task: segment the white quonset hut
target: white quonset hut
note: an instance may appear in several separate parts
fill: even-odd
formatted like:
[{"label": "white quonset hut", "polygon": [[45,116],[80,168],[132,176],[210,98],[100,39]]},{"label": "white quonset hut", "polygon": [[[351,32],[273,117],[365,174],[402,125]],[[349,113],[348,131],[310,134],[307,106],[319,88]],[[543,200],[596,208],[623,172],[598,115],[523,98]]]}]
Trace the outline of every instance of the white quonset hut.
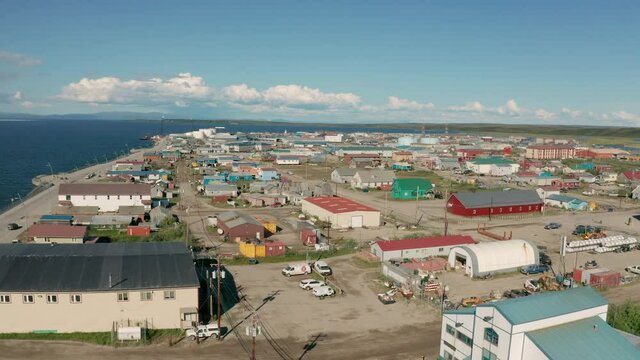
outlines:
[{"label": "white quonset hut", "polygon": [[460,266],[464,268],[465,273],[471,277],[481,276],[490,273],[514,271],[521,267],[531,265],[538,264],[539,260],[539,252],[538,247],[526,240],[508,240],[506,241],[499,241],[457,246],[452,248],[449,254],[448,261],[450,266]]}]

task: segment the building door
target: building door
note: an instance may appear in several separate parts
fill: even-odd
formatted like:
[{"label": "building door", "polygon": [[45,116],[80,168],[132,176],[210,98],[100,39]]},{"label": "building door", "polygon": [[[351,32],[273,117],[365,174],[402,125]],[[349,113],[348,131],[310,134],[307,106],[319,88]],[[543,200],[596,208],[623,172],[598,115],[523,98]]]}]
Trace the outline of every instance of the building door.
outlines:
[{"label": "building door", "polygon": [[361,228],[363,225],[363,216],[352,216],[351,221],[351,227],[354,228]]}]

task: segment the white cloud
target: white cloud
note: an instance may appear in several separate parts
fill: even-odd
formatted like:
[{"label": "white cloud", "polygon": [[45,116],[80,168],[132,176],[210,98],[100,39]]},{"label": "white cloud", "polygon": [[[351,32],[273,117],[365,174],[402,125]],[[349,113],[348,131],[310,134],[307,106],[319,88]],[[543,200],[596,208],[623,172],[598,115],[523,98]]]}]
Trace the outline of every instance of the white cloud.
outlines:
[{"label": "white cloud", "polygon": [[461,106],[451,106],[447,109],[454,111],[471,112],[484,112],[486,109],[484,105],[478,101],[472,101],[474,102],[469,102]]},{"label": "white cloud", "polygon": [[71,83],[64,87],[58,96],[60,99],[78,102],[102,104],[112,103],[121,104],[140,104],[151,103],[160,104],[164,103],[171,104],[178,104],[187,105],[186,100],[203,100],[210,96],[211,91],[202,78],[188,73],[181,73],[175,77],[165,80],[158,78],[153,78],[146,80],[130,80],[124,81],[115,77],[103,77],[95,79],[84,78],[75,83]]},{"label": "white cloud", "polygon": [[10,63],[11,64],[24,67],[27,67],[39,65],[42,63],[42,60],[18,53],[14,53],[6,51],[0,50],[0,62]]},{"label": "white cloud", "polygon": [[495,112],[502,115],[506,114],[509,115],[515,115],[520,113],[521,111],[520,107],[518,105],[515,100],[511,99],[507,101],[507,102],[504,106],[500,106],[495,109]]},{"label": "white cloud", "polygon": [[257,112],[269,111],[270,109],[282,111],[289,109],[303,109],[314,110],[325,109],[329,110],[344,109],[356,109],[360,103],[360,97],[352,93],[326,93],[316,88],[292,84],[288,85],[278,85],[270,87],[262,91],[252,88],[245,84],[227,86],[221,90],[221,99],[235,105],[247,105],[252,106],[252,111]]},{"label": "white cloud", "polygon": [[395,110],[400,110],[417,111],[429,109],[433,109],[435,107],[433,103],[420,103],[415,101],[403,99],[395,96],[390,96],[388,99],[388,109]]},{"label": "white cloud", "polygon": [[[603,117],[606,121],[612,119],[618,121],[624,121],[627,125],[638,126],[640,123],[640,115],[621,110],[622,111],[617,111],[610,114],[604,114]],[[614,123],[611,125],[622,125],[624,124]]]},{"label": "white cloud", "polygon": [[21,101],[22,99],[22,95],[21,91],[16,91],[14,95],[13,94],[13,99],[17,101]]},{"label": "white cloud", "polygon": [[550,120],[555,118],[556,116],[556,114],[548,111],[544,109],[538,109],[534,111],[534,114],[536,118],[544,120]]},{"label": "white cloud", "polygon": [[581,116],[583,113],[582,111],[566,108],[562,108],[561,111],[561,113],[573,118]]}]

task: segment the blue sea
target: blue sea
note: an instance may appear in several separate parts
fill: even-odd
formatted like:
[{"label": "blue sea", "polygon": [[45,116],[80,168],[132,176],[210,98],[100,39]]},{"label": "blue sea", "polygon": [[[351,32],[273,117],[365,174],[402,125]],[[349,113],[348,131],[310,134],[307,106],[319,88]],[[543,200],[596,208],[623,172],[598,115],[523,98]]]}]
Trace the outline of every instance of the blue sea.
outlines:
[{"label": "blue sea", "polygon": [[[0,120],[0,210],[10,206],[13,198],[24,197],[34,189],[32,179],[38,175],[53,172],[65,172],[114,158],[125,154],[129,149],[151,146],[150,142],[139,139],[147,135],[154,135],[162,133],[160,121],[109,120]],[[186,132],[205,127],[224,126],[229,132],[258,132],[262,131],[277,132],[315,131],[320,130],[336,130],[342,132],[366,131],[368,129],[356,126],[339,128],[323,125],[313,125],[297,124],[273,126],[267,122],[261,125],[236,123],[216,123],[196,121],[186,122],[175,122],[165,121],[162,127],[163,134]],[[371,129],[380,132],[399,132],[391,127],[384,129]],[[418,132],[404,129],[401,132]]]}]

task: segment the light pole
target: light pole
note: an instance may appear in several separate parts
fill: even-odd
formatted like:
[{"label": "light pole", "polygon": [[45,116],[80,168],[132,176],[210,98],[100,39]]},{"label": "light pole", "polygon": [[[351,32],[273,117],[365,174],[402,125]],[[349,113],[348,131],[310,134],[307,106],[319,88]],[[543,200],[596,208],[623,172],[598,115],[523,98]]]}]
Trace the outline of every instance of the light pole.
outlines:
[{"label": "light pole", "polygon": [[52,166],[50,162],[48,162],[47,165],[49,167],[51,174],[52,178],[53,176],[53,171]]},{"label": "light pole", "polygon": [[[25,230],[28,226],[28,218],[26,206],[20,194],[18,192],[17,197],[18,195],[18,200],[22,203],[24,212],[25,222]],[[13,198],[12,201],[14,200]]]}]

